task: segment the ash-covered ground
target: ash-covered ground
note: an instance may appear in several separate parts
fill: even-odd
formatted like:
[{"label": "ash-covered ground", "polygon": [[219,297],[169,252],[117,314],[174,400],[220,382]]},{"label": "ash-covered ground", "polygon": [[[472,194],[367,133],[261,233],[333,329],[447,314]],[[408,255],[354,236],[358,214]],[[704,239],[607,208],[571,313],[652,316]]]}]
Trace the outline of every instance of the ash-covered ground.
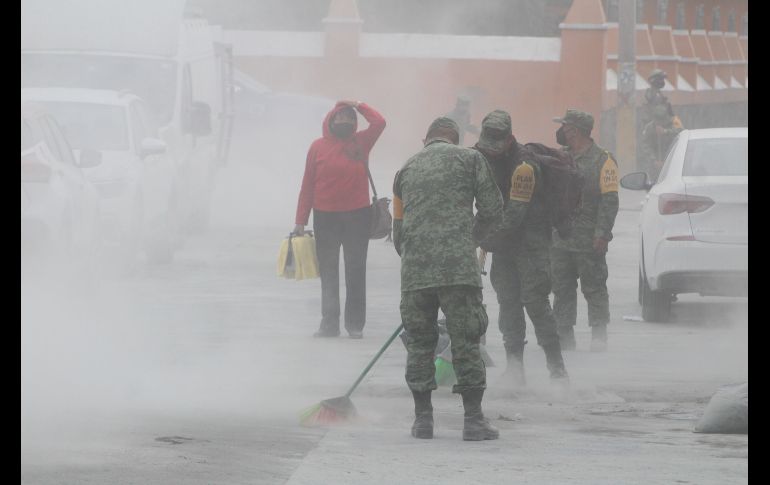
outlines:
[{"label": "ash-covered ground", "polygon": [[[206,234],[189,237],[171,265],[152,267],[139,260],[127,274],[106,274],[86,282],[64,277],[22,282],[21,483],[350,484],[646,483],[745,483],[748,479],[748,437],[744,435],[704,435],[691,432],[713,392],[721,385],[748,379],[748,300],[679,296],[671,323],[663,324],[623,320],[637,315],[638,193],[621,192],[621,206],[608,256],[612,320],[607,353],[588,352],[590,333],[581,296],[577,329],[578,351],[564,353],[573,388],[565,396],[550,387],[544,356],[529,325],[525,359],[528,389],[514,392],[500,379],[506,362],[497,325],[498,304],[486,277],[484,295],[490,318],[487,347],[498,366],[489,368],[484,410],[501,432],[499,441],[463,443],[461,399],[445,387],[434,393],[436,439],[416,440],[408,435],[413,415],[412,400],[403,378],[406,350],[397,339],[352,397],[360,415],[358,421],[327,429],[299,427],[299,411],[319,401],[343,394],[399,323],[399,260],[390,242],[371,241],[368,262],[368,315],[363,340],[311,338],[320,320],[320,280],[292,281],[276,277],[276,258],[280,241],[291,230],[304,157],[302,146],[293,165],[267,169],[243,153],[218,175],[211,227]],[[398,164],[373,170],[385,196]]]}]

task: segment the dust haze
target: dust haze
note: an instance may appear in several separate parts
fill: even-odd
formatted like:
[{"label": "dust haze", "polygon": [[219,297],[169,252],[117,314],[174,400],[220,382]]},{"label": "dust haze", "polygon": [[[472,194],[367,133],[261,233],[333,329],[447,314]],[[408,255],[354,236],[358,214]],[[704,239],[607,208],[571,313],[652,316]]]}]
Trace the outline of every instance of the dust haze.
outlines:
[{"label": "dust haze", "polygon": [[[232,138],[228,160],[211,175],[210,221],[205,231],[185,233],[171,263],[152,266],[141,252],[127,265],[108,249],[100,250],[86,270],[66,262],[21,267],[21,400],[22,450],[30,460],[52,443],[100,442],[108,433],[131,429],[159,416],[197,420],[206,417],[267,421],[279,426],[295,426],[299,410],[322,399],[341,395],[399,323],[399,259],[389,241],[369,242],[366,340],[373,342],[366,348],[346,339],[323,341],[311,337],[320,319],[320,280],[298,281],[278,279],[275,267],[280,242],[292,230],[308,147],[321,133],[322,118],[338,99],[358,99],[372,104],[386,119],[388,126],[371,153],[371,169],[380,197],[392,197],[393,175],[410,156],[420,150],[429,121],[452,110],[458,94],[472,97],[471,123],[479,126],[485,113],[497,107],[483,92],[455,92],[442,85],[441,76],[453,77],[451,66],[435,59],[437,80],[427,87],[413,72],[390,72],[386,83],[362,83],[349,93],[320,93],[315,79],[292,79],[290,87],[263,82],[268,93],[261,97],[242,87],[236,89]],[[491,322],[485,339],[496,366],[488,369],[488,399],[545,408],[553,402],[586,406],[592,403],[699,401],[722,385],[748,379],[748,300],[680,296],[673,324],[645,324],[622,319],[640,314],[636,299],[638,194],[624,191],[616,231],[618,242],[608,253],[612,352],[600,357],[582,351],[563,354],[574,388],[569,396],[556,394],[548,383],[545,359],[528,319],[526,362],[528,390],[516,393],[498,384],[506,360],[497,324],[498,302],[486,276],[484,298]],[[402,376],[407,352],[397,339],[357,393],[368,418],[379,426],[396,409],[410,416],[411,397]],[[467,34],[501,3],[481,6],[479,16],[463,22],[467,9],[452,1],[434,16],[432,33]],[[387,19],[366,19],[377,14],[372,2],[359,2],[364,32],[393,32],[402,21],[406,33],[414,15],[400,2]],[[287,2],[253,2],[273,5],[257,9],[261,30],[291,30],[292,14]],[[201,1],[189,3],[214,25],[250,13],[244,2],[228,11],[227,2]],[[104,0],[135,18],[151,17],[181,8],[178,2],[131,2]],[[73,26],[99,13],[86,10],[87,1],[79,0],[45,22]],[[44,15],[43,0],[35,0],[35,8],[22,11],[22,40],[42,38],[46,33],[27,29],[29,16]],[[585,348],[590,337],[583,297],[578,293],[578,343]],[[530,27],[525,36],[558,36],[544,25]],[[425,97],[423,104],[413,101],[424,91],[441,92],[444,98]],[[530,123],[511,111],[514,132]],[[539,2],[519,2],[532,13],[545,12]],[[329,2],[318,0],[313,6],[324,18]],[[120,91],[121,80],[117,76],[102,83]],[[613,341],[615,328],[623,328],[628,335]],[[552,134],[550,139],[520,140],[556,145]],[[477,136],[465,134],[465,145],[474,145]],[[146,41],[151,45],[156,32],[148,28]],[[96,45],[101,32],[86,32]],[[312,24],[313,19],[294,19],[296,25]],[[366,121],[358,115],[358,129],[366,128]],[[320,21],[306,30],[323,31]],[[39,75],[56,79],[55,69]],[[67,73],[71,86],[80,82]],[[444,399],[455,399],[443,388]]]}]

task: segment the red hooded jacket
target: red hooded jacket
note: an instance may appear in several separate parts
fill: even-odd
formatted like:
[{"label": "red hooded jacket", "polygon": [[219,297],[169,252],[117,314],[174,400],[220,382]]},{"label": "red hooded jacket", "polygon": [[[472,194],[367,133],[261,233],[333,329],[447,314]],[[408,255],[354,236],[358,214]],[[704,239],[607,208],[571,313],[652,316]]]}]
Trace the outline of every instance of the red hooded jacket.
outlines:
[{"label": "red hooded jacket", "polygon": [[339,102],[326,116],[323,122],[323,137],[314,141],[308,152],[303,180],[299,197],[295,223],[307,225],[311,209],[333,212],[351,211],[371,205],[366,167],[371,149],[385,128],[385,119],[371,107],[363,103],[359,103],[358,110],[369,124],[367,129],[354,133],[350,138],[342,139],[331,132],[330,125],[333,116],[347,105]]}]

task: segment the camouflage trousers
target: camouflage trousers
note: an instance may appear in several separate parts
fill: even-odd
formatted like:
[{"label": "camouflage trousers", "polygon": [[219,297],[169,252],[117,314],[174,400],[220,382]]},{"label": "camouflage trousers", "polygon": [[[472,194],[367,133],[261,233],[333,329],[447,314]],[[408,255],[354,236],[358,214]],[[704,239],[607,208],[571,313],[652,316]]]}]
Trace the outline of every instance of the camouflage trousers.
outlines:
[{"label": "camouflage trousers", "polygon": [[506,350],[512,352],[525,346],[526,324],[524,316],[524,308],[532,322],[539,346],[548,347],[559,342],[556,323],[549,300],[551,289],[549,254],[547,250],[529,250],[523,248],[514,252],[494,252],[490,274],[490,280],[495,291],[500,308],[498,322]]},{"label": "camouflage trousers", "polygon": [[641,171],[645,171],[648,175],[648,179],[653,182],[657,180],[661,166],[657,165],[657,160],[655,156],[651,154],[639,157],[638,168]]},{"label": "camouflage trousers", "polygon": [[551,262],[554,298],[554,312],[558,325],[566,327],[575,325],[577,316],[577,280],[580,279],[580,287],[587,303],[589,326],[607,325],[610,321],[609,304],[609,297],[606,284],[608,273],[605,254],[600,255],[592,252],[581,252],[552,248],[551,253]]},{"label": "camouflage trousers", "polygon": [[436,389],[434,355],[438,337],[438,328],[437,321],[439,308],[443,311],[451,343],[452,361],[457,380],[451,392],[460,393],[470,390],[486,388],[486,375],[485,366],[480,353],[480,338],[486,331],[488,324],[486,310],[482,302],[482,288],[465,285],[456,285],[415,290],[402,292],[400,308],[401,316],[407,333],[406,346],[408,352],[405,377],[409,388],[414,391],[422,392]]}]

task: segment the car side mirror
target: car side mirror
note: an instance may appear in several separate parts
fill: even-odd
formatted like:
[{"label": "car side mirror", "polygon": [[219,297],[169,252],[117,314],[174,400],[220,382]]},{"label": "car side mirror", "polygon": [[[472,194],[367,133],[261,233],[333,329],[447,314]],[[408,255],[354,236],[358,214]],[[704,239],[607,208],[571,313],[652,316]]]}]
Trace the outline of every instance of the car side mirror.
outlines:
[{"label": "car side mirror", "polygon": [[620,183],[621,187],[632,190],[648,190],[652,187],[653,183],[649,179],[647,173],[643,172],[635,172],[626,175],[621,178]]},{"label": "car side mirror", "polygon": [[102,155],[101,151],[90,149],[81,149],[78,164],[79,168],[90,168],[95,167],[101,164],[102,160]]},{"label": "car side mirror", "polygon": [[189,133],[195,136],[205,136],[210,134],[212,130],[211,123],[211,109],[209,105],[203,102],[196,101],[191,104],[189,115]]},{"label": "car side mirror", "polygon": [[167,146],[165,142],[159,139],[155,138],[145,138],[141,141],[140,150],[140,157],[144,159],[152,155],[159,155],[165,153],[167,150]]}]

